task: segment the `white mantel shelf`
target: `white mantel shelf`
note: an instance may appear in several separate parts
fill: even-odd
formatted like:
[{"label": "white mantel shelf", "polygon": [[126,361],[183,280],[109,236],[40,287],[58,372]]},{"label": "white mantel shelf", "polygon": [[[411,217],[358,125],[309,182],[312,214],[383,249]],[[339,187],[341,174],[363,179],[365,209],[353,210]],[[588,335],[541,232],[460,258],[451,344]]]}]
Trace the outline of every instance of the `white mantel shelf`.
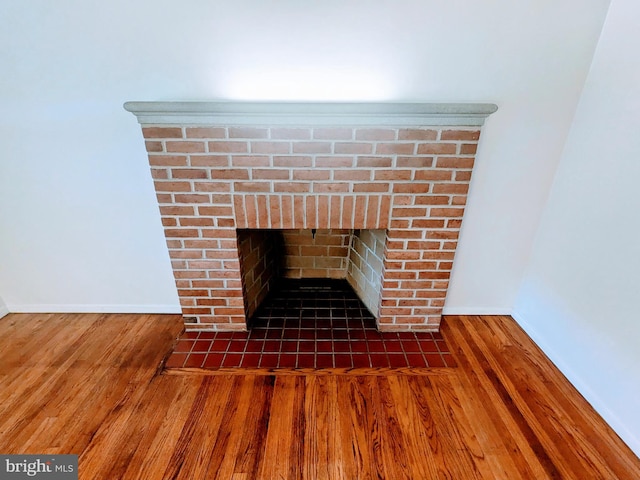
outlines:
[{"label": "white mantel shelf", "polygon": [[135,115],[141,125],[334,125],[357,126],[437,126],[441,125],[462,126],[483,126],[486,117],[495,112],[498,108],[495,104],[479,103],[291,103],[259,102],[137,102],[125,102],[124,108]]}]

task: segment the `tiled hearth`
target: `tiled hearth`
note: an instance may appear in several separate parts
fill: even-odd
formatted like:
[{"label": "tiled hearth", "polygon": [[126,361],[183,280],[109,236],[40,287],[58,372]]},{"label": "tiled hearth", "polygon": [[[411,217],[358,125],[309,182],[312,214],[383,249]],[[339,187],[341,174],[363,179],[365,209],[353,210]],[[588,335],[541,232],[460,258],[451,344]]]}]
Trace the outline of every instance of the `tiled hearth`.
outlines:
[{"label": "tiled hearth", "polygon": [[[482,124],[486,116],[497,109],[493,104],[296,104],[135,102],[126,104],[141,124],[178,292],[187,329],[203,331],[246,331],[247,321],[282,277],[326,275],[347,280],[374,315],[377,328],[382,331],[438,331],[446,296]],[[287,239],[296,239],[296,245],[274,248]],[[286,251],[286,262],[276,256],[278,251]],[[320,237],[327,239],[327,245],[318,245]]]},{"label": "tiled hearth", "polygon": [[440,334],[427,332],[377,332],[373,317],[344,280],[287,280],[269,296],[253,319],[250,332],[186,332],[180,338],[165,365],[170,369],[198,369],[227,371],[239,367],[244,371],[248,369],[289,370],[312,370],[334,369],[344,371],[370,369],[377,371],[388,369],[413,369],[455,366],[455,362]]}]

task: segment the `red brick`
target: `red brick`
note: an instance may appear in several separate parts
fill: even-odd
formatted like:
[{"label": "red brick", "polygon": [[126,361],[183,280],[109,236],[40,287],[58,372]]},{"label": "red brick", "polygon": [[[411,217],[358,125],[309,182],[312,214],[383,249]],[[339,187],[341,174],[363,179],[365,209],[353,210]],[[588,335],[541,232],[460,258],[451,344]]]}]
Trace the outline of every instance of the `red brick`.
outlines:
[{"label": "red brick", "polygon": [[451,181],[453,176],[453,170],[420,170],[415,172],[415,180],[420,181]]},{"label": "red brick", "polygon": [[465,183],[466,184],[438,184],[434,185],[433,190],[433,194],[468,194],[469,185]]},{"label": "red brick", "polygon": [[163,215],[172,215],[187,216],[194,215],[195,211],[194,207],[190,206],[160,206],[160,213]]},{"label": "red brick", "polygon": [[229,156],[225,155],[190,155],[190,165],[193,167],[229,167]]},{"label": "red brick", "polygon": [[376,145],[375,154],[390,155],[410,155],[414,154],[415,150],[415,143],[380,143]]},{"label": "red brick", "polygon": [[187,168],[189,169],[180,169],[172,168],[171,173],[172,178],[177,179],[204,179],[208,178],[208,171],[205,169]]},{"label": "red brick", "polygon": [[270,157],[267,155],[232,155],[231,158],[231,165],[234,167],[268,167],[270,164]]},{"label": "red brick", "polygon": [[429,156],[398,156],[396,162],[396,166],[399,168],[428,168],[432,167],[434,158]]},{"label": "red brick", "polygon": [[464,208],[431,208],[430,215],[433,217],[462,217],[464,212]]},{"label": "red brick", "polygon": [[334,170],[333,174],[334,180],[339,181],[371,181],[371,170],[361,170],[350,169],[346,170]]},{"label": "red brick", "polygon": [[179,155],[149,155],[149,162],[151,166],[187,166],[187,156]]},{"label": "red brick", "polygon": [[[203,182],[194,182],[194,191],[199,192],[230,192],[230,184],[227,182],[218,182],[207,181]],[[212,195],[212,197],[220,197],[220,195]],[[215,199],[213,202],[218,203]]]},{"label": "red brick", "polygon": [[233,186],[235,192],[269,192],[271,189],[271,183],[266,181],[255,181],[253,182],[250,181],[246,182],[234,182]]},{"label": "red brick", "polygon": [[260,169],[256,168],[252,170],[252,176],[253,180],[290,180],[290,170],[286,169]]},{"label": "red brick", "polygon": [[334,152],[337,154],[373,154],[373,144],[364,142],[360,143],[350,142],[336,142],[334,146]]},{"label": "red brick", "polygon": [[428,195],[423,195],[415,197],[415,205],[448,205],[450,201],[450,197],[441,195],[440,196]]},{"label": "red brick", "polygon": [[362,184],[358,183],[353,186],[353,192],[376,192],[385,193],[389,192],[390,188],[390,183],[376,183]]},{"label": "red brick", "polygon": [[177,226],[177,222],[175,218],[162,218],[161,221],[163,226],[166,227],[173,227]]},{"label": "red brick", "polygon": [[191,192],[191,184],[188,182],[178,182],[156,181],[154,183],[156,192]]},{"label": "red brick", "polygon": [[264,128],[244,127],[229,127],[228,132],[229,138],[240,138],[257,139],[261,139],[268,138],[268,129]]},{"label": "red brick", "polygon": [[311,187],[310,183],[306,182],[274,182],[274,192],[293,193],[298,193],[309,192]]},{"label": "red brick", "polygon": [[204,142],[194,141],[166,141],[166,152],[185,153],[203,153],[206,151]]},{"label": "red brick", "polygon": [[390,169],[392,170],[378,170],[374,171],[374,181],[406,181],[411,179],[412,171],[408,170]]},{"label": "red brick", "polygon": [[447,158],[438,158],[436,161],[436,167],[441,168],[471,169],[474,164],[474,158],[460,157],[449,157]]},{"label": "red brick", "polygon": [[309,156],[273,156],[273,165],[276,167],[312,167],[312,158]]},{"label": "red brick", "polygon": [[209,195],[201,194],[175,194],[174,199],[175,197],[175,203],[187,204],[198,203],[209,203],[210,199]]},{"label": "red brick", "polygon": [[441,133],[441,140],[478,140],[480,135],[480,131],[476,130],[443,130]]},{"label": "red brick", "polygon": [[208,144],[208,148],[210,153],[248,153],[248,146],[247,142],[237,141],[209,141]]},{"label": "red brick", "polygon": [[168,174],[169,170],[165,168],[151,168],[151,172],[152,178],[157,179],[168,179]]},{"label": "red brick", "polygon": [[391,157],[378,157],[358,156],[356,162],[356,166],[359,168],[391,168],[393,162]]},{"label": "red brick", "polygon": [[436,141],[438,132],[436,130],[428,129],[400,129],[398,133],[398,140],[411,140]]},{"label": "red brick", "polygon": [[338,168],[353,167],[354,163],[354,157],[348,156],[327,156],[329,157],[318,156],[315,160],[315,167],[320,168]]},{"label": "red brick", "polygon": [[427,208],[407,208],[397,207],[392,210],[392,217],[422,217],[426,216]]},{"label": "red brick", "polygon": [[163,152],[164,148],[162,142],[158,141],[145,141],[145,146],[147,153]]},{"label": "red brick", "polygon": [[142,127],[143,136],[148,139],[151,138],[171,138],[176,139],[182,138],[182,128],[178,127]]},{"label": "red brick", "polygon": [[175,259],[203,259],[203,250],[169,250],[170,258]]},{"label": "red brick", "polygon": [[226,129],[223,127],[186,127],[186,137],[191,138],[216,139],[225,138],[226,134]]},{"label": "red brick", "polygon": [[211,169],[211,179],[214,180],[218,179],[233,180],[249,180],[249,169],[232,168],[230,169]]},{"label": "red brick", "polygon": [[293,169],[293,180],[329,180],[331,171],[327,170],[309,169],[307,170]]},{"label": "red brick", "polygon": [[393,193],[399,193],[420,194],[429,193],[431,185],[426,183],[393,183]]},{"label": "red brick", "polygon": [[313,182],[313,193],[345,193],[349,192],[351,184],[342,182],[338,182],[324,183]]},{"label": "red brick", "polygon": [[423,228],[427,229],[436,228],[444,228],[445,224],[444,220],[436,219],[413,219],[411,222],[411,228]]},{"label": "red brick", "polygon": [[179,219],[180,223],[180,226],[213,226],[213,220],[210,218],[186,217],[184,217]]},{"label": "red brick", "polygon": [[251,152],[261,154],[286,154],[290,153],[290,143],[286,142],[252,141],[251,144]]},{"label": "red brick", "polygon": [[167,228],[165,231],[165,235],[170,238],[188,238],[186,237],[196,238],[200,235],[197,229],[178,228],[172,229]]},{"label": "red brick", "polygon": [[465,155],[475,155],[477,152],[477,144],[462,144],[460,147],[460,154]]},{"label": "red brick", "polygon": [[456,171],[455,177],[455,181],[462,182],[469,182],[471,178],[471,171]]},{"label": "red brick", "polygon": [[418,145],[417,153],[421,155],[428,154],[455,154],[457,149],[456,144],[452,143],[422,143]]},{"label": "red brick", "polygon": [[295,153],[322,154],[331,153],[332,149],[332,144],[328,142],[293,142],[292,147],[292,151],[295,155]]}]

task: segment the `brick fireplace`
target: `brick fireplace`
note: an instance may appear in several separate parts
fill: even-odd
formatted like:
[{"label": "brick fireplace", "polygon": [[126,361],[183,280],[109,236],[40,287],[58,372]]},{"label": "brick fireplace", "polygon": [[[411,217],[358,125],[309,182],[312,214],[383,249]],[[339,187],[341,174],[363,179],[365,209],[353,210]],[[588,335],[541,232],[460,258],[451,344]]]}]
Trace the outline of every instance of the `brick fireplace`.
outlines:
[{"label": "brick fireplace", "polygon": [[301,277],[346,278],[375,317],[380,330],[438,331],[467,197],[481,126],[496,107],[489,104],[321,104],[130,102],[124,106],[138,117],[142,130],[186,327],[191,330],[246,330],[248,320],[280,276]]}]

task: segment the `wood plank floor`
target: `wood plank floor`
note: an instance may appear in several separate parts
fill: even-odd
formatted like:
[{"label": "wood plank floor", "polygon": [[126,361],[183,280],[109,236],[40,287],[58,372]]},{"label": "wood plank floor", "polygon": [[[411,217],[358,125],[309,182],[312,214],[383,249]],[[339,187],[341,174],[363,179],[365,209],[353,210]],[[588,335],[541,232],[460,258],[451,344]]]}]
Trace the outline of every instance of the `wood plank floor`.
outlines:
[{"label": "wood plank floor", "polygon": [[80,479],[329,479],[546,479],[640,479],[640,462],[509,317],[445,317],[442,331],[459,367],[433,370],[422,375],[388,372],[383,375],[168,375],[158,369],[181,329],[180,316],[146,315],[42,315],[12,314],[0,320],[0,453],[78,453]]}]

